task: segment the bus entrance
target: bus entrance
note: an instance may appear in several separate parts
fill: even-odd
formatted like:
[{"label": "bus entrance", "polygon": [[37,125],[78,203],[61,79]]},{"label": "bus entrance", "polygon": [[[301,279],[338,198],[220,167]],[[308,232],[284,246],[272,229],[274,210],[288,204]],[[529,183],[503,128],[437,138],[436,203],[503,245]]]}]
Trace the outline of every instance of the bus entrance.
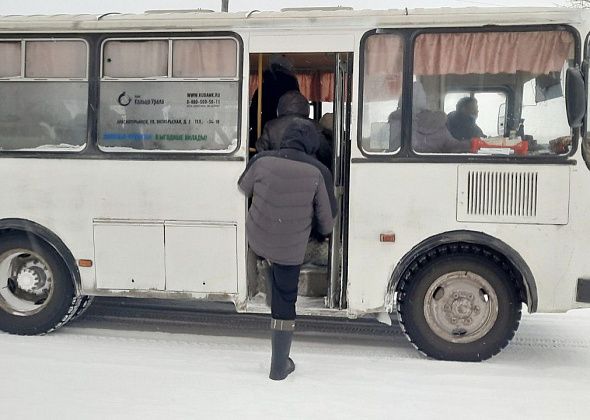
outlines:
[{"label": "bus entrance", "polygon": [[[320,238],[313,234],[309,242],[299,281],[298,310],[304,313],[323,313],[346,308],[345,281],[345,272],[342,268],[345,242],[344,229],[344,188],[347,171],[346,158],[348,154],[350,126],[352,53],[326,52],[272,52],[272,53],[250,53],[250,95],[251,99],[249,151],[251,155],[268,149],[268,144],[259,139],[268,135],[263,130],[270,117],[264,114],[269,102],[278,101],[278,96],[295,85],[309,103],[309,113],[303,116],[314,120],[326,146],[319,151],[317,158],[332,171],[339,210],[333,233],[330,238]],[[263,310],[269,276],[269,263],[248,251],[248,310],[258,311]],[[276,118],[288,118],[299,110],[283,109],[278,106]]]}]

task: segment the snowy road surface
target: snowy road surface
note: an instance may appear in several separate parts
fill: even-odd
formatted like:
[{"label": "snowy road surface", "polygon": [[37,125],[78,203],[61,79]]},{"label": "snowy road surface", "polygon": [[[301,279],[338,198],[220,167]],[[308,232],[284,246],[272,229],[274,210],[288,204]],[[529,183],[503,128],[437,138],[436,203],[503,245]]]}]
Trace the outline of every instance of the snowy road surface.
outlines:
[{"label": "snowy road surface", "polygon": [[387,331],[377,324],[377,334],[372,334],[371,325],[347,322],[341,328],[335,323],[323,333],[318,332],[315,323],[302,323],[295,340],[292,353],[298,368],[286,381],[275,383],[267,379],[269,364],[269,344],[266,318],[219,314],[189,318],[140,320],[141,311],[131,310],[129,317],[116,308],[110,310],[99,303],[85,318],[45,337],[23,337],[0,334],[0,419],[393,419],[589,419],[590,413],[590,310],[579,310],[566,314],[525,316],[513,343],[499,355],[489,361],[473,364],[426,360],[409,345],[396,326]]}]

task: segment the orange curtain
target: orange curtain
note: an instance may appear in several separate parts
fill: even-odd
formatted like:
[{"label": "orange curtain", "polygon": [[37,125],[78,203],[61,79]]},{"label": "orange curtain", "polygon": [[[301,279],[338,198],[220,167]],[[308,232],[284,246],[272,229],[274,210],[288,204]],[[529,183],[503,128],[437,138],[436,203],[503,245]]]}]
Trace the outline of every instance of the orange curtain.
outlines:
[{"label": "orange curtain", "polygon": [[519,71],[538,75],[562,70],[566,59],[573,56],[574,39],[567,31],[546,31],[544,32],[501,32],[479,33],[425,34],[417,37],[414,58],[414,74],[419,75],[473,74],[496,74],[503,73],[514,74]]},{"label": "orange curtain", "polygon": [[365,47],[364,90],[364,98],[368,101],[388,100],[394,97],[400,97],[402,88],[403,56],[403,40],[399,35],[391,34],[372,36],[368,39]]},{"label": "orange curtain", "polygon": [[[301,93],[310,101],[315,102],[333,102],[334,80],[334,74],[326,72],[316,72],[312,73],[301,73],[295,74],[299,84]],[[258,74],[250,74],[249,85],[250,98],[253,95],[258,86]]]}]

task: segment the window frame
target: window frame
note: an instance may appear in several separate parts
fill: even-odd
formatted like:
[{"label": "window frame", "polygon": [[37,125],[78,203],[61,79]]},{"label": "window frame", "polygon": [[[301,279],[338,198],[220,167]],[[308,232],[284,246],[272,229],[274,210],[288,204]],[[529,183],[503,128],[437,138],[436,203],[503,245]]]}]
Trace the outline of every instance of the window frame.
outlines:
[{"label": "window frame", "polygon": [[363,83],[365,63],[364,58],[366,40],[371,36],[377,34],[397,33],[405,35],[403,72],[402,79],[402,121],[400,150],[394,154],[379,154],[367,153],[362,147],[362,123],[357,124],[357,147],[364,158],[354,158],[352,162],[412,162],[461,163],[469,162],[486,163],[542,164],[547,163],[577,164],[571,158],[577,151],[580,141],[577,131],[573,130],[572,145],[568,154],[551,156],[498,156],[446,153],[435,153],[423,154],[414,152],[411,142],[412,107],[405,104],[412,104],[413,94],[412,90],[414,71],[414,52],[417,36],[427,34],[463,33],[516,32],[567,31],[574,39],[574,65],[579,66],[581,62],[581,41],[580,34],[577,29],[570,25],[564,24],[548,24],[546,25],[519,25],[475,27],[466,26],[456,27],[440,27],[409,29],[391,28],[383,28],[375,29],[365,32],[361,38],[360,46],[359,85],[358,121],[362,122],[363,114]]},{"label": "window frame", "polygon": [[[0,42],[15,42],[20,41],[21,45],[21,49],[20,53],[21,57],[20,76],[0,77],[0,82],[12,82],[16,81],[21,82],[56,82],[89,81],[90,63],[90,46],[88,41],[84,38],[67,37],[61,38],[36,38],[19,37],[15,38],[0,38]],[[86,48],[86,62],[85,76],[73,78],[69,77],[51,77],[47,78],[33,77],[26,77],[26,42],[60,42],[64,41],[72,41],[83,42]]]},{"label": "window frame", "polygon": [[[157,156],[157,160],[167,157],[171,159],[182,157],[181,159],[199,159],[213,157],[218,157],[233,160],[234,156],[241,148],[242,118],[243,46],[242,41],[238,34],[231,32],[222,32],[214,34],[205,33],[201,36],[193,33],[187,35],[154,33],[152,37],[139,34],[127,36],[119,35],[115,36],[107,35],[99,38],[98,59],[98,87],[95,100],[96,110],[94,118],[94,144],[97,150],[104,156],[137,156],[144,159],[148,156]],[[237,88],[237,140],[235,148],[231,150],[160,150],[144,150],[140,149],[122,150],[110,150],[101,145],[99,138],[101,84],[110,82],[237,82]],[[232,39],[236,44],[236,77],[181,77],[173,77],[173,40],[214,40],[216,39]],[[129,77],[117,78],[104,75],[104,47],[108,41],[157,41],[159,40],[168,40],[168,61],[166,77]],[[235,158],[239,160],[243,158]]]},{"label": "window frame", "polygon": [[[90,88],[91,83],[90,79],[91,63],[90,59],[91,55],[91,47],[88,39],[69,35],[63,37],[34,35],[31,37],[26,37],[21,34],[15,37],[4,37],[0,38],[0,42],[20,42],[21,46],[20,53],[20,76],[0,77],[0,83],[5,83],[24,82],[29,83],[58,82],[62,83],[83,82],[87,85],[86,134],[83,144],[69,148],[62,148],[55,145],[50,145],[42,149],[36,148],[27,148],[11,150],[0,150],[0,156],[6,156],[15,155],[21,157],[21,155],[30,153],[41,154],[44,158],[48,154],[56,154],[79,155],[87,149],[93,140],[90,134],[91,121],[90,120],[91,111],[90,106],[91,101]],[[85,77],[52,77],[48,78],[32,77],[26,77],[26,42],[61,42],[63,41],[76,41],[83,42],[86,50],[85,73]]]},{"label": "window frame", "polygon": [[[149,81],[160,82],[164,81],[168,82],[191,81],[240,81],[241,68],[240,67],[240,44],[237,38],[231,35],[209,36],[198,36],[192,35],[186,37],[178,36],[130,37],[109,37],[101,40],[100,47],[100,82],[119,81]],[[236,45],[236,75],[233,77],[173,77],[173,42],[176,40],[223,40],[228,39],[234,41]],[[111,41],[168,41],[167,76],[165,77],[160,76],[156,77],[112,77],[104,75],[104,48],[106,43]]]},{"label": "window frame", "polygon": [[[393,28],[391,29],[375,29],[365,32],[362,37],[360,42],[359,57],[358,113],[357,122],[357,146],[362,155],[373,160],[384,160],[388,161],[395,157],[399,156],[403,149],[404,143],[404,131],[406,112],[404,104],[406,103],[406,82],[408,61],[408,43],[411,30]],[[400,147],[394,151],[389,153],[381,153],[369,152],[364,149],[362,143],[363,138],[364,96],[364,89],[365,83],[364,78],[366,46],[367,41],[371,36],[378,35],[384,35],[391,34],[398,35],[402,41],[403,49],[402,55],[403,59],[402,74],[402,91],[399,100],[402,106],[402,120],[400,138],[401,138]]]}]

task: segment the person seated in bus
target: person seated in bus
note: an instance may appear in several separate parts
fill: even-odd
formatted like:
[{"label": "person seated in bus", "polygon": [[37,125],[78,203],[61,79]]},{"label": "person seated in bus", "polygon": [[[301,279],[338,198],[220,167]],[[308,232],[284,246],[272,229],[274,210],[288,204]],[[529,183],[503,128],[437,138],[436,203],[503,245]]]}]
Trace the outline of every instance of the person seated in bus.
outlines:
[{"label": "person seated in bus", "polygon": [[333,113],[329,112],[323,115],[319,120],[319,124],[322,130],[322,133],[328,142],[329,145],[333,147]]},{"label": "person seated in bus", "polygon": [[463,97],[457,102],[455,111],[449,113],[447,121],[447,126],[452,135],[457,139],[463,141],[471,141],[472,138],[484,138],[486,137],[480,127],[476,123],[478,115],[478,104],[475,97]]},{"label": "person seated in bus", "polygon": [[470,151],[470,142],[459,141],[451,134],[447,127],[447,117],[445,113],[441,111],[433,111],[429,109],[428,103],[426,95],[423,90],[415,90],[413,101],[412,138],[412,146],[415,152],[422,153],[466,153]]},{"label": "person seated in bus", "polygon": [[320,145],[315,155],[322,164],[331,169],[332,155],[332,148],[322,133],[322,127],[316,122],[309,118],[310,107],[308,100],[298,91],[291,91],[284,94],[279,100],[277,110],[278,118],[268,121],[264,128],[260,137],[256,142],[255,146],[257,152],[268,150],[278,150],[284,135],[286,129],[293,121],[300,120],[305,120],[310,122],[315,128],[318,133]]},{"label": "person seated in bus", "polygon": [[[300,90],[299,84],[294,72],[293,65],[284,55],[278,54],[272,54],[269,59],[268,68],[263,72],[262,79],[262,98],[261,115],[260,122],[263,130],[267,122],[277,117],[277,110],[279,99],[287,92]],[[251,102],[249,110],[249,140],[251,149],[255,148],[255,143],[257,139],[258,127],[258,89],[256,89]]]},{"label": "person seated in bus", "polygon": [[[417,81],[413,87],[412,118],[412,147],[415,152],[422,153],[466,153],[470,151],[470,143],[459,141],[451,135],[447,127],[447,117],[445,113],[440,111],[433,111],[429,109],[427,97],[421,83]],[[390,127],[390,146],[391,150],[395,150],[400,147],[401,129],[401,107],[390,115],[388,119]]]},{"label": "person seated in bus", "polygon": [[265,151],[254,155],[238,182],[238,186],[247,197],[253,197],[246,221],[246,234],[251,251],[271,262],[271,329],[272,357],[269,379],[282,380],[295,370],[295,364],[289,356],[295,322],[299,275],[313,224],[324,237],[331,234],[337,212],[337,206],[331,172],[314,157],[320,142],[316,126],[309,120],[299,118],[291,121],[286,128],[279,150]]}]

